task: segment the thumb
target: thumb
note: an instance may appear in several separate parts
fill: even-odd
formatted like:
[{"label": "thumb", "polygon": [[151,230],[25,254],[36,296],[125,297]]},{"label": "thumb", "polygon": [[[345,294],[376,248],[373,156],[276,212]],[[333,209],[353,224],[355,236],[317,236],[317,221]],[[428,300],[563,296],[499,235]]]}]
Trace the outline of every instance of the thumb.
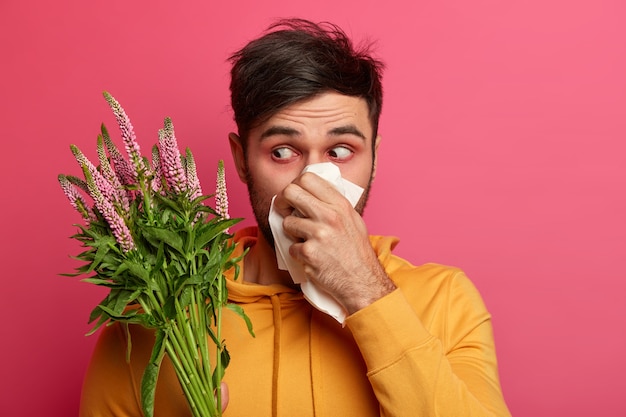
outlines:
[{"label": "thumb", "polygon": [[224,412],[228,405],[229,401],[229,391],[228,386],[225,382],[221,382],[221,400],[222,410],[220,411]]}]

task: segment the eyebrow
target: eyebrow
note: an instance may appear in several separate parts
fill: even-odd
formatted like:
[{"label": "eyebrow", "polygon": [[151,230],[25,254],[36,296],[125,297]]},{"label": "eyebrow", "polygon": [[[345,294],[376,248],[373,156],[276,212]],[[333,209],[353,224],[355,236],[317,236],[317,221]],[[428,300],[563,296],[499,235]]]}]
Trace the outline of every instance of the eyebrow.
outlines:
[{"label": "eyebrow", "polygon": [[272,136],[280,135],[291,136],[296,136],[301,135],[299,131],[293,128],[282,126],[272,126],[266,130],[261,134],[260,139],[262,140]]},{"label": "eyebrow", "polygon": [[366,136],[353,124],[349,124],[334,128],[330,130],[329,134],[333,136],[337,136],[341,135],[348,134],[354,135],[361,138],[361,139],[366,140]]},{"label": "eyebrow", "polygon": [[[294,137],[300,136],[300,132],[296,129],[290,127],[282,126],[272,126],[267,129],[261,134],[260,139],[263,140],[269,137],[278,135],[282,135]],[[352,124],[347,125],[339,126],[332,129],[327,133],[331,136],[338,136],[346,134],[350,134],[359,137],[364,140],[366,140],[365,136],[356,126]]]}]

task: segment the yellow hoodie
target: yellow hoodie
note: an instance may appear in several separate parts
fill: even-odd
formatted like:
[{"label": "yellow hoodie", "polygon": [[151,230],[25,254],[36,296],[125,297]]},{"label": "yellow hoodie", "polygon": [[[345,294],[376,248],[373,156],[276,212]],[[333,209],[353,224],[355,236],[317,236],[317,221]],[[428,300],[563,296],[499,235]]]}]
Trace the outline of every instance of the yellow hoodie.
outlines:
[{"label": "yellow hoodie", "polygon": [[[299,291],[282,285],[259,285],[229,280],[228,287],[230,301],[240,303],[252,321],[256,337],[249,336],[242,319],[227,311],[223,320],[223,335],[232,358],[224,379],[229,386],[230,402],[224,417],[391,416],[510,416],[500,388],[490,317],[477,291],[461,270],[433,264],[415,267],[390,252],[397,243],[395,238],[372,236],[371,241],[381,263],[399,289],[347,318],[344,328],[332,318],[310,306]],[[114,324],[101,332],[84,382],[80,412],[80,416],[141,416],[139,382],[150,355],[154,337],[152,331],[132,325],[132,354],[130,364],[126,362],[126,335],[121,326]],[[171,364],[164,360],[157,387],[155,417],[182,417],[190,413]],[[256,227],[240,230],[235,236],[239,253],[256,242]]]}]

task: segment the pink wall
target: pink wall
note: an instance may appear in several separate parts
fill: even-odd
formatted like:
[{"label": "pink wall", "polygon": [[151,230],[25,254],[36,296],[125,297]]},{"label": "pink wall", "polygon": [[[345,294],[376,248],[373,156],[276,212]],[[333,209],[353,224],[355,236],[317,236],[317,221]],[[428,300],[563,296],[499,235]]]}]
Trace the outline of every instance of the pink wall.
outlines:
[{"label": "pink wall", "polygon": [[192,146],[199,164],[201,180],[211,188],[217,159],[228,159],[232,214],[250,217],[244,187],[235,179],[225,137],[233,127],[228,102],[226,57],[280,15],[334,21],[359,38],[366,34],[379,40],[377,49],[387,64],[379,171],[366,217],[372,232],[398,235],[402,241],[396,252],[416,263],[433,261],[461,266],[473,278],[493,314],[504,392],[514,416],[625,416],[624,377],[626,370],[626,255],[626,7],[621,0],[433,1],[388,2],[319,0],[303,6],[293,1],[258,2],[166,1],[2,1],[0,5],[1,176],[3,187],[1,213],[3,286],[0,290],[2,368],[0,382],[0,416],[68,416],[76,413],[81,381],[95,338],[85,338],[87,314],[103,293],[77,280],[58,276],[77,265],[67,256],[79,250],[69,238],[79,217],[70,209],[55,180],[59,172],[79,174],[68,147],[73,142],[94,157],[96,136],[102,120],[116,133],[114,122],[100,93],[107,88],[127,109],[145,149],[151,146],[164,116],[172,116],[182,145]]}]

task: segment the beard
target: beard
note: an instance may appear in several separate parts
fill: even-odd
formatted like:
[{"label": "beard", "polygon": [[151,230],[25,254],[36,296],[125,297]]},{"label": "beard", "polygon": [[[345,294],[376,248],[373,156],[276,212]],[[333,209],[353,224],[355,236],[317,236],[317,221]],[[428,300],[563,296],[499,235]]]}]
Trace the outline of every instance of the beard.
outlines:
[{"label": "beard", "polygon": [[[269,222],[269,215],[271,203],[273,196],[266,193],[262,185],[259,186],[250,174],[250,170],[246,166],[246,180],[250,201],[257,224],[260,231],[267,242],[274,248],[275,243]],[[357,213],[362,216],[369,197],[373,177],[371,174],[366,187],[365,187],[361,196],[354,208]]]}]

